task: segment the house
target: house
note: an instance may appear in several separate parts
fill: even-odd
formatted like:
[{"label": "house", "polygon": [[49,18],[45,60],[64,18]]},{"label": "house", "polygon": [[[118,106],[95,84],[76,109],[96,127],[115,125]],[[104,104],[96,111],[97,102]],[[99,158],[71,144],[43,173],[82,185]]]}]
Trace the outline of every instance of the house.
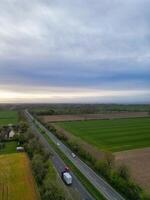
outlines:
[{"label": "house", "polygon": [[11,128],[7,126],[3,126],[0,130],[0,142],[1,140],[5,140],[12,139],[14,137],[15,133],[14,129]]},{"label": "house", "polygon": [[9,135],[9,139],[13,138],[15,135],[15,134],[14,130],[10,130]]}]

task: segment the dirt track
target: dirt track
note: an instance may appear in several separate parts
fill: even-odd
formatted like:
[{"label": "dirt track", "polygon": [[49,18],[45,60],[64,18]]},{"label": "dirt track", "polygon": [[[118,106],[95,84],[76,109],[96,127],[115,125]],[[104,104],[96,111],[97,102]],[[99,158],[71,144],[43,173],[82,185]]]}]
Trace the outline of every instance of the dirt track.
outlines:
[{"label": "dirt track", "polygon": [[67,121],[74,121],[81,120],[104,119],[108,119],[123,118],[127,118],[144,117],[149,117],[148,112],[111,112],[113,113],[99,114],[89,114],[73,115],[50,115],[40,116],[40,119],[46,123],[48,122],[52,122]]},{"label": "dirt track", "polygon": [[129,167],[132,178],[142,187],[146,190],[149,191],[150,191],[150,148],[146,148],[142,149],[132,150],[129,151],[119,152],[115,154],[116,158],[117,165],[118,164],[123,163]]}]

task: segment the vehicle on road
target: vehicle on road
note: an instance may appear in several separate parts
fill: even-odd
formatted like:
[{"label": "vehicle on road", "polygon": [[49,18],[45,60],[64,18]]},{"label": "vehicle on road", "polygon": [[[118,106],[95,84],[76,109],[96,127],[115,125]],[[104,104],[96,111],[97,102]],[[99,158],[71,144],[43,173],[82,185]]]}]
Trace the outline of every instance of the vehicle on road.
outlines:
[{"label": "vehicle on road", "polygon": [[66,170],[66,167],[61,173],[62,178],[63,180],[66,184],[67,185],[71,185],[72,183],[72,177],[68,170]]},{"label": "vehicle on road", "polygon": [[71,153],[72,157],[75,158],[77,156],[73,153]]},{"label": "vehicle on road", "polygon": [[57,146],[60,146],[60,143],[57,142]]},{"label": "vehicle on road", "polygon": [[64,170],[67,172],[69,172],[69,169],[66,165]]}]

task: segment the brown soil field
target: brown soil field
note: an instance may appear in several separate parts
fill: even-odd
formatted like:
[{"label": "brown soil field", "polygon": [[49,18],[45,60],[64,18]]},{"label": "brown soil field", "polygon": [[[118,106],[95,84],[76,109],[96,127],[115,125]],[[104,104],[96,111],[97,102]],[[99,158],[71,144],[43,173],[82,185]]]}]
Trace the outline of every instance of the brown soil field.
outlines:
[{"label": "brown soil field", "polygon": [[51,122],[69,121],[85,120],[104,119],[110,119],[127,118],[143,117],[147,117],[149,116],[148,112],[111,112],[113,113],[99,114],[88,114],[72,115],[51,115],[39,116],[39,117],[42,121],[46,123]]},{"label": "brown soil field", "polygon": [[132,150],[121,152],[115,153],[115,158],[116,162],[118,165],[122,163],[129,167],[130,172],[131,176],[135,182],[141,186],[144,189],[149,192],[150,192],[150,148],[145,148],[143,149]]}]

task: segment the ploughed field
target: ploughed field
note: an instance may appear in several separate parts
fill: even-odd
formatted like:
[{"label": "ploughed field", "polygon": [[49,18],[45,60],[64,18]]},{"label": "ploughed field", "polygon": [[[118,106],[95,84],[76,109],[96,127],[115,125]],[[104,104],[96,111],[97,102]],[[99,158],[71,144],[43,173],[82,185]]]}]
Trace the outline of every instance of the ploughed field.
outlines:
[{"label": "ploughed field", "polygon": [[18,121],[18,115],[16,111],[0,111],[0,126],[2,126],[10,124],[16,124]]},{"label": "ploughed field", "polygon": [[38,117],[42,120],[42,121],[46,123],[50,122],[54,122],[69,121],[73,121],[86,120],[107,119],[127,118],[144,117],[148,117],[149,115],[149,113],[147,112],[133,112],[123,111],[119,112],[113,111],[115,112],[109,112],[98,114],[80,114],[60,115],[42,115]]},{"label": "ploughed field", "polygon": [[116,164],[118,165],[122,163],[128,166],[130,173],[133,179],[134,180],[144,189],[146,190],[144,191],[150,192],[150,149],[149,147],[147,148],[131,150],[120,152],[115,153]]},{"label": "ploughed field", "polygon": [[27,158],[26,154],[22,153],[16,153],[12,154],[8,154],[0,155],[0,199],[3,200],[38,200],[37,196],[31,171],[28,158]]},{"label": "ploughed field", "polygon": [[147,147],[150,147],[150,118],[132,118],[128,119],[122,119],[100,120],[79,121],[67,122],[62,122],[56,123],[65,130],[80,138],[98,148],[102,150],[108,150],[114,152],[115,152],[132,149]]}]

